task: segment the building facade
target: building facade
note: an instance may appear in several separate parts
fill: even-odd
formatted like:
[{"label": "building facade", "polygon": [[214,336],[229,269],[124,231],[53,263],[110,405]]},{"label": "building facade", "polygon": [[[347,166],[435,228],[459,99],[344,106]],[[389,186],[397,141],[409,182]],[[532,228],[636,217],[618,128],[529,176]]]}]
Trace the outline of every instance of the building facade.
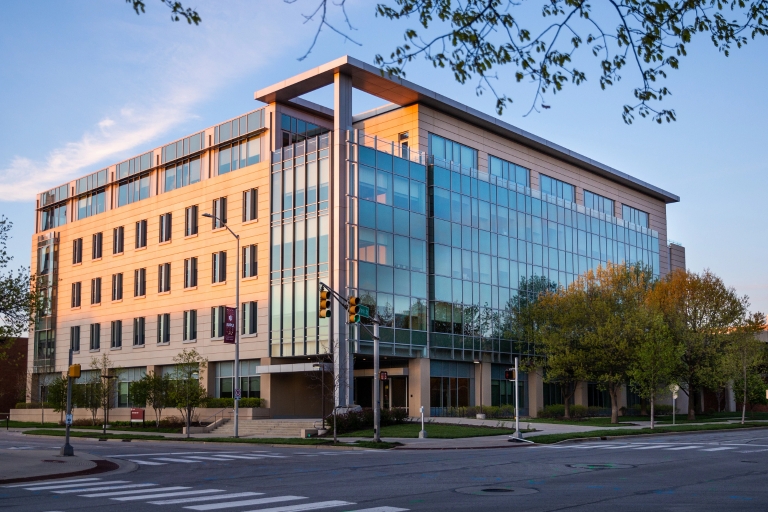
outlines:
[{"label": "building facade", "polygon": [[[579,274],[606,262],[644,262],[659,276],[669,272],[671,262],[666,237],[666,206],[679,197],[406,81],[386,78],[375,68],[347,56],[254,93],[261,108],[40,194],[32,261],[51,306],[38,316],[29,349],[33,399],[48,377],[64,370],[72,347],[74,361],[88,368],[92,358],[106,353],[119,369],[118,404],[127,407],[129,384],[148,371],[170,372],[175,354],[192,346],[210,361],[200,377],[212,396],[231,397],[238,386],[244,395],[263,398],[273,417],[318,416],[321,408],[317,363],[332,362],[336,403],[373,405],[372,335],[364,325],[350,325],[337,304],[330,319],[318,317],[318,285],[323,282],[345,296],[356,295],[381,317],[381,368],[387,372],[380,397],[384,407],[408,407],[415,414],[422,405],[432,415],[451,414],[460,407],[514,404],[513,391],[503,374],[517,356],[530,355],[533,348],[514,338],[510,326],[519,305],[543,287],[566,286]],[[241,382],[233,383],[233,346],[223,342],[224,307],[235,307],[235,273],[241,274],[239,315]],[[522,411],[531,414],[558,400],[556,388],[544,384],[539,374],[522,375],[521,398]],[[392,103],[353,116],[352,88],[360,89]],[[334,88],[333,110],[302,100],[299,96],[328,85]],[[586,382],[577,394],[577,403],[596,405],[605,397]],[[213,213],[240,237],[239,269],[234,238],[220,222],[201,215]]]}]

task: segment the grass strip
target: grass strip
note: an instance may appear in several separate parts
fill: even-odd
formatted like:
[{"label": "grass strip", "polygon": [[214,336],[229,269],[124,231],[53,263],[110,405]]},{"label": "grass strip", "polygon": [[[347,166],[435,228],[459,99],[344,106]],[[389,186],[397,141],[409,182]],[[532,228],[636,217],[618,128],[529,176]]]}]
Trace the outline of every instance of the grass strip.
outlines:
[{"label": "grass strip", "polygon": [[679,432],[713,431],[726,430],[730,430],[759,427],[768,428],[765,424],[757,423],[745,423],[744,425],[735,424],[684,425],[672,427],[660,427],[653,429],[648,428],[636,429],[610,429],[585,432],[564,433],[560,434],[548,434],[528,438],[535,443],[540,444],[551,444],[567,440],[604,437],[608,437],[665,434]]},{"label": "grass strip", "polygon": [[[452,439],[501,435],[510,435],[514,433],[514,429],[479,426],[427,423],[425,429],[430,439]],[[381,428],[381,436],[395,438],[418,438],[421,427],[421,423],[405,423],[405,424],[385,426]],[[366,429],[342,434],[338,437],[373,437],[373,429]]]},{"label": "grass strip", "polygon": [[[292,445],[313,445],[334,446],[333,439],[317,438],[232,438],[227,437],[215,438],[192,438],[169,437],[158,435],[144,435],[113,433],[106,434],[75,431],[71,431],[69,436],[80,438],[111,439],[121,440],[125,439],[133,440],[173,441],[180,442],[203,442],[207,443],[216,442],[245,444]],[[336,445],[381,449],[389,449],[399,445],[399,443],[390,443],[384,442],[378,443],[364,441],[353,443],[340,443]],[[36,429],[22,432],[27,435],[38,435],[62,437],[66,434],[63,430]]]}]

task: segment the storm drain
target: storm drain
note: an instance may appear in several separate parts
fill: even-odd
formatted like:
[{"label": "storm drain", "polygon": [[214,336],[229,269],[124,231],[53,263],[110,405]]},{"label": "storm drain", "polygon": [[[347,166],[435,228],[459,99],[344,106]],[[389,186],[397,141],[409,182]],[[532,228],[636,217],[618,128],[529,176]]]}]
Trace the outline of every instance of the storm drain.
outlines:
[{"label": "storm drain", "polygon": [[538,490],[530,488],[525,488],[502,485],[495,485],[491,486],[485,485],[483,486],[478,486],[455,489],[455,491],[459,493],[480,496],[496,496],[500,495],[509,496],[527,495],[537,493]]},{"label": "storm drain", "polygon": [[568,464],[567,466],[572,468],[579,469],[599,470],[616,469],[629,469],[637,466],[626,464],[604,463],[598,463],[596,464]]}]

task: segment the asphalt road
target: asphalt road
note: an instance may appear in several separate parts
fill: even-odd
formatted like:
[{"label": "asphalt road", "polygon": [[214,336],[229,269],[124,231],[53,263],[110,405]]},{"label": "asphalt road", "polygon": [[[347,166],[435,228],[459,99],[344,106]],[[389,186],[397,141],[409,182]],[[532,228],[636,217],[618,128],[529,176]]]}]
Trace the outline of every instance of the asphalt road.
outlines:
[{"label": "asphalt road", "polygon": [[[670,436],[550,446],[532,446],[497,449],[434,451],[353,451],[264,447],[249,445],[155,442],[120,443],[74,440],[74,448],[118,461],[122,469],[69,482],[43,482],[0,488],[0,509],[7,511],[126,511],[147,510],[296,512],[306,510],[392,512],[409,510],[470,511],[518,510],[535,511],[697,511],[708,510],[747,511],[768,510],[768,431],[752,431]],[[16,437],[0,436],[0,464],[5,450],[59,446],[60,439]]]}]

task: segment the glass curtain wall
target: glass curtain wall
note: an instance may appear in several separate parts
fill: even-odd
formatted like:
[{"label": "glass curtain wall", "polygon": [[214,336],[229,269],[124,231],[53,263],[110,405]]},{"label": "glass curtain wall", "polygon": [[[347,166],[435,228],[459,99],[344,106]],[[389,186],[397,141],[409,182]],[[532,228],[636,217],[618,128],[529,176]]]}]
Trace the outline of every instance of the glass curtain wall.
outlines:
[{"label": "glass curtain wall", "polygon": [[[425,155],[353,130],[348,136],[349,177],[347,194],[349,203],[348,235],[349,245],[349,294],[358,296],[372,311],[376,311],[383,321],[380,331],[381,353],[408,356],[427,353],[427,197]],[[355,351],[363,353],[372,353],[372,337],[368,329],[351,324],[348,338],[355,341]]]},{"label": "glass curtain wall", "polygon": [[271,249],[270,351],[271,357],[309,355],[328,351],[329,335],[329,320],[318,318],[319,282],[329,280],[329,234],[330,134],[325,134],[280,149],[272,153]]},{"label": "glass curtain wall", "polygon": [[35,341],[34,348],[34,372],[46,371],[54,366],[55,360],[56,323],[58,275],[58,259],[59,237],[55,232],[44,236],[39,236],[37,246],[37,288],[42,303],[40,308],[35,313],[34,336]]}]

